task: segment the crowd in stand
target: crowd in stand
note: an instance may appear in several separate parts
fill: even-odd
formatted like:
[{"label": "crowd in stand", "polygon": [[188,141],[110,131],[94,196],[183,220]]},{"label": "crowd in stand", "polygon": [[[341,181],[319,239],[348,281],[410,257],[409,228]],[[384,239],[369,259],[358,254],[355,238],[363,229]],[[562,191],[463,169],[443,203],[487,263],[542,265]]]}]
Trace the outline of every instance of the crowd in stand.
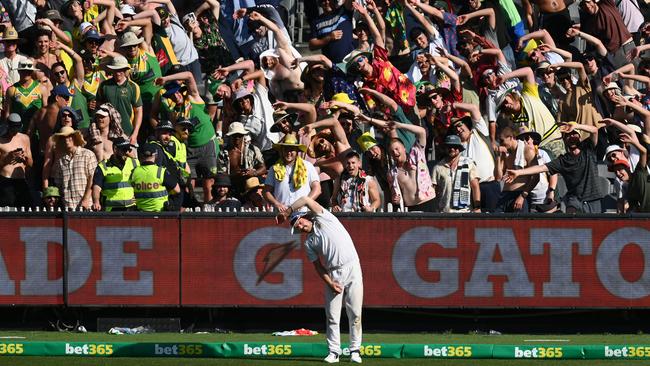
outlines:
[{"label": "crowd in stand", "polygon": [[414,211],[427,212],[604,212],[603,199],[612,190],[618,213],[650,211],[650,180],[647,159],[650,130],[650,22],[648,4],[637,0],[317,0],[303,2],[311,29],[307,51],[299,52],[286,28],[287,10],[279,0],[3,0],[0,46],[0,207],[40,207],[105,211],[179,211],[188,208],[285,211],[297,198],[308,196],[336,212]]}]

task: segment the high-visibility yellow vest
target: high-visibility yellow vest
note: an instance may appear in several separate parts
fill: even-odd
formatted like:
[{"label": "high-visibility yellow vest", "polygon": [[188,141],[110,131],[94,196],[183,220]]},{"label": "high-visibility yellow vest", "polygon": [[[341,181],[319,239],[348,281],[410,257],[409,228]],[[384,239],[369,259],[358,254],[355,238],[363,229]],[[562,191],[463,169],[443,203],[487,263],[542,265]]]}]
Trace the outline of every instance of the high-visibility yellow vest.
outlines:
[{"label": "high-visibility yellow vest", "polygon": [[135,193],[135,198],[137,207],[140,211],[157,212],[162,211],[168,199],[168,193],[166,188],[163,184],[166,168],[154,164],[137,166],[133,171],[130,181]]},{"label": "high-visibility yellow vest", "polygon": [[106,209],[106,211],[110,211],[114,208],[122,208],[131,207],[136,204],[133,186],[128,182],[132,172],[139,164],[137,160],[133,158],[127,158],[122,169],[114,165],[110,161],[103,161],[98,165],[104,175],[104,179],[101,194],[104,201],[103,205]]},{"label": "high-visibility yellow vest", "polygon": [[185,168],[187,160],[187,148],[184,142],[182,142],[175,136],[172,135],[171,138],[175,145],[175,152],[174,159],[178,165],[182,173],[185,178],[189,177],[190,173],[186,172]]}]

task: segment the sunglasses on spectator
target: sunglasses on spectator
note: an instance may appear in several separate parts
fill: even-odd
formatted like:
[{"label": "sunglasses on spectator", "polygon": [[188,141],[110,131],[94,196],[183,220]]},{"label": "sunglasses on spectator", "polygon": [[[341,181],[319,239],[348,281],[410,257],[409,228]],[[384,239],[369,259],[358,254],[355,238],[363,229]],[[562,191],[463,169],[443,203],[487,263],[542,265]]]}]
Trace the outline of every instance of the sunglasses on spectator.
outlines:
[{"label": "sunglasses on spectator", "polygon": [[54,71],[54,74],[58,76],[63,75],[67,74],[66,73],[66,71],[64,70],[60,70],[58,71]]},{"label": "sunglasses on spectator", "polygon": [[67,117],[72,118],[72,114],[67,112],[63,112],[65,113],[62,113],[62,117],[65,117],[63,118]]}]

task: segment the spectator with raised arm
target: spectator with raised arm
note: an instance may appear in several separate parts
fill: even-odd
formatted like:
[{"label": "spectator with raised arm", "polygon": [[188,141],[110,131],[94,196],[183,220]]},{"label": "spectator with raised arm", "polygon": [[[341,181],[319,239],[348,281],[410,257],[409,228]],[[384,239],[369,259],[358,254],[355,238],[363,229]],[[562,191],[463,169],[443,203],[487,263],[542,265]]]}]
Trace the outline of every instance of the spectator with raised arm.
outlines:
[{"label": "spectator with raised arm", "polygon": [[304,86],[301,77],[301,68],[292,68],[292,62],[294,58],[290,41],[277,25],[265,17],[260,13],[254,11],[249,14],[250,21],[258,22],[275,35],[275,40],[277,44],[276,48],[268,49],[260,53],[259,58],[260,62],[260,66],[269,82],[269,90],[278,99],[294,102],[299,100],[299,95],[303,92]]},{"label": "spectator with raised arm", "polygon": [[[206,203],[211,200],[211,192],[214,176],[217,172],[217,157],[219,153],[219,145],[216,140],[215,130],[199,91],[192,73],[188,71],[162,77],[155,80],[155,85],[164,86],[165,91],[162,97],[166,99],[174,106],[170,112],[173,121],[177,122],[186,119],[193,121],[194,125],[187,142],[187,161],[191,169],[192,186],[196,184],[196,179],[201,179]],[[179,82],[183,82],[182,86]]]},{"label": "spectator with raised arm", "polygon": [[460,155],[470,158],[476,164],[479,183],[481,202],[481,208],[482,212],[494,212],[497,206],[499,195],[500,197],[501,188],[496,177],[496,160],[495,153],[490,143],[488,127],[477,106],[463,103],[455,103],[453,107],[465,113],[463,116],[453,118],[451,130],[459,136],[464,148]]},{"label": "spectator with raised arm", "polygon": [[[546,172],[553,174],[559,173],[563,176],[567,190],[563,200],[566,206],[566,213],[602,213],[601,200],[605,193],[601,191],[598,182],[598,171],[596,163],[597,159],[595,151],[595,146],[598,140],[598,130],[595,126],[580,125],[574,122],[561,124],[560,130],[566,148],[566,152],[550,162],[543,165],[537,165],[518,170],[507,170],[504,178],[506,183],[512,182],[520,176],[533,175]],[[580,131],[584,131],[589,136],[582,142]]]},{"label": "spectator with raised arm", "polygon": [[502,95],[497,102],[497,108],[509,115],[516,128],[523,124],[533,131],[538,132],[542,137],[541,147],[551,151],[558,157],[564,151],[564,147],[558,127],[555,123],[555,119],[539,97],[538,86],[531,68],[525,67],[506,74],[501,77],[501,80],[506,80],[510,78],[521,78],[523,87],[522,92],[512,89]]},{"label": "spectator with raised arm", "polygon": [[335,0],[322,0],[318,2],[322,10],[322,14],[315,19],[311,24],[311,38],[309,41],[309,47],[312,51],[322,49],[322,54],[337,64],[342,61],[344,57],[354,49],[352,26],[353,8],[352,4],[354,0],[345,0],[342,6]]}]

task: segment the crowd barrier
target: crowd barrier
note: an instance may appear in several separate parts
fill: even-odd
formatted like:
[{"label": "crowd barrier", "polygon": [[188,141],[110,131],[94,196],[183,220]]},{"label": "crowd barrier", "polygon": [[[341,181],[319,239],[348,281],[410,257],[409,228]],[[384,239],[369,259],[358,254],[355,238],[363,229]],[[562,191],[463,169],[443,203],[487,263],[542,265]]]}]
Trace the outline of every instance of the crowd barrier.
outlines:
[{"label": "crowd barrier", "polygon": [[[299,245],[263,281],[257,281],[269,253],[283,243],[302,242],[304,236],[290,234],[287,226],[276,226],[271,213],[204,213],[147,215],[68,212],[64,213],[0,213],[0,226],[4,228],[0,243],[0,305],[134,306],[197,307],[305,307],[322,306],[324,286]],[[577,216],[448,216],[405,214],[342,215],[340,219],[352,236],[361,260],[365,287],[364,306],[374,307],[484,308],[645,308],[650,306],[650,222],[647,217]]]},{"label": "crowd barrier", "polygon": [[[107,357],[211,358],[231,358],[282,359],[298,357],[325,357],[328,352],[326,343],[231,342],[223,343],[147,343],[111,342],[32,342],[10,341],[0,343],[0,356],[71,356],[88,358]],[[421,358],[444,359],[550,359],[557,360],[578,359],[601,360],[611,359],[650,360],[650,347],[645,345],[524,345],[472,344],[378,344],[364,343],[359,352],[365,358]],[[344,344],[343,357],[349,356],[349,349]]]}]

